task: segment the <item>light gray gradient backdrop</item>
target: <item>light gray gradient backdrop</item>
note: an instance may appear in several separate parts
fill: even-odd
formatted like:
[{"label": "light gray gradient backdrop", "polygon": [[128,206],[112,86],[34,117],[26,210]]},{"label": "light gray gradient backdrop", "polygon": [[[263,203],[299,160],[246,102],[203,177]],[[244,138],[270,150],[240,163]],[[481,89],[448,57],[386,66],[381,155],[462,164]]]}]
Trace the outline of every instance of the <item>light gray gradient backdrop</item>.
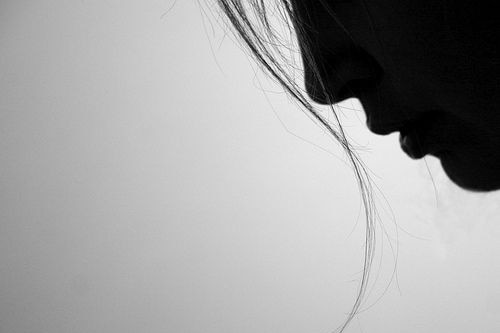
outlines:
[{"label": "light gray gradient backdrop", "polygon": [[[57,333],[76,332],[277,333],[330,332],[342,322],[356,295],[362,264],[364,227],[359,195],[353,171],[343,163],[342,150],[282,94],[262,92],[248,58],[215,23],[214,32],[195,1],[179,0],[168,14],[173,1],[74,0],[29,1],[2,0],[0,10],[0,333]],[[499,194],[466,194],[448,181],[434,158],[413,162],[399,148],[397,134],[376,137],[365,128],[363,112],[342,109],[346,131],[355,143],[366,148],[359,151],[380,190],[377,194],[382,226],[378,228],[377,250],[366,306],[377,303],[357,317],[347,332],[494,332],[500,330]],[[396,266],[391,247],[399,252]],[[353,99],[343,105],[359,107]],[[398,274],[390,281],[395,266]]]}]

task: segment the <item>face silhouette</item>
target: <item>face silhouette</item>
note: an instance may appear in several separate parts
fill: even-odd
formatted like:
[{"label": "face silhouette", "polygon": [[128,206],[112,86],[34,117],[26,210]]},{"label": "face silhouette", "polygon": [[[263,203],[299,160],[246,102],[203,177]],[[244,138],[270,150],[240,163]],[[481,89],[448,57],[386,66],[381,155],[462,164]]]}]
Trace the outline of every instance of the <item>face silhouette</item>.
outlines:
[{"label": "face silhouette", "polygon": [[[295,0],[293,7],[304,33],[298,37],[303,54],[307,93],[318,103],[334,103],[350,97],[358,97],[367,115],[367,125],[372,132],[383,135],[399,131],[402,149],[412,158],[420,158],[428,154],[439,158],[444,169],[451,180],[463,188],[475,191],[487,191],[500,189],[500,58],[499,54],[500,30],[496,11],[480,1],[392,0]],[[315,72],[319,75],[328,94],[324,94]],[[305,54],[307,49],[311,54],[310,59]]]}]

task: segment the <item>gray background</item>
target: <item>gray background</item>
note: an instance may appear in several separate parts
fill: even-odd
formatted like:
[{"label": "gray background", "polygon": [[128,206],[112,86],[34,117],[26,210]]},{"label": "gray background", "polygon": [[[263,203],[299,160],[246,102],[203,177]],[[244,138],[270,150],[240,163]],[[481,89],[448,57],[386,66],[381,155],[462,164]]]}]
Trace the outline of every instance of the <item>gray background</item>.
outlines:
[{"label": "gray background", "polygon": [[[354,299],[362,266],[363,218],[356,222],[360,209],[360,199],[352,170],[344,164],[340,148],[261,75],[257,76],[271,92],[264,96],[248,58],[215,23],[213,29],[195,1],[179,1],[168,14],[172,1],[94,1],[1,1],[0,10],[0,332],[264,332],[330,332],[342,322]],[[369,297],[364,307],[376,304],[358,316],[347,332],[493,332],[500,329],[499,194],[467,194],[448,182],[434,157],[413,162],[399,148],[397,134],[381,137],[370,134],[364,125],[364,116],[354,99],[343,104],[359,111],[344,109],[342,118],[349,136],[365,150],[360,151],[380,190],[377,194],[381,221]],[[399,276],[390,283],[394,266]],[[397,267],[391,248],[398,251]]]}]

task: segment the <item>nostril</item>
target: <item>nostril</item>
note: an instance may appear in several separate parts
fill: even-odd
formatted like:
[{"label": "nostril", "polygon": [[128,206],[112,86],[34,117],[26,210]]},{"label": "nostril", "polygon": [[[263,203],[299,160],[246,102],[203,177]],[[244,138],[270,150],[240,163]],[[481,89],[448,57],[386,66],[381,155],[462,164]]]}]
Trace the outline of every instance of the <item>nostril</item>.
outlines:
[{"label": "nostril", "polygon": [[353,97],[357,97],[361,94],[365,93],[375,88],[380,80],[375,78],[367,78],[363,79],[355,79],[348,82],[342,86],[338,90],[335,97],[335,100],[339,100],[341,101]]},{"label": "nostril", "polygon": [[361,56],[361,55],[349,61],[341,63],[337,66],[336,70],[331,73],[331,78],[330,79],[332,92],[335,96],[335,100],[339,102],[348,98],[356,97],[365,92],[375,89],[382,79],[383,73],[381,66],[377,63],[375,59],[367,54]]},{"label": "nostril", "polygon": [[349,98],[354,97],[362,93],[376,88],[383,75],[383,70],[376,60],[370,55],[363,50],[350,48],[345,51],[325,54],[320,54],[315,57],[315,63],[318,65],[315,72],[312,67],[308,62],[304,62],[305,68],[305,81],[306,91],[313,101],[323,104],[337,103]]}]

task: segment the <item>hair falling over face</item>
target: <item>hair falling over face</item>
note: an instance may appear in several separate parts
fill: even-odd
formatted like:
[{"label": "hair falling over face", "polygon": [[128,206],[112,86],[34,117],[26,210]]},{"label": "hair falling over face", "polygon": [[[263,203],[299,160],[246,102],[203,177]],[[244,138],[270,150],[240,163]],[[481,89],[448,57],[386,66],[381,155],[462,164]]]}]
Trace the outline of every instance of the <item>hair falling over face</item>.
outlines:
[{"label": "hair falling over face", "polygon": [[[449,180],[466,191],[483,192],[500,190],[500,114],[497,109],[500,104],[500,26],[497,15],[486,3],[468,0],[458,2],[427,0],[348,0],[217,0],[219,5],[239,39],[264,70],[273,78],[322,126],[328,131],[344,150],[357,180],[364,208],[366,227],[364,267],[358,294],[351,311],[339,331],[343,330],[360,310],[361,302],[365,294],[375,250],[375,225],[379,220],[373,194],[375,187],[363,163],[347,139],[333,105],[352,96],[362,103],[368,129],[375,134],[382,135],[398,132],[402,151],[412,159],[419,160],[430,154],[438,159]],[[292,73],[295,63],[285,56],[293,45],[301,53],[303,82],[297,83]],[[329,122],[309,101],[329,106],[334,122]]]},{"label": "hair falling over face", "polygon": [[[311,28],[296,13],[292,1],[288,0],[269,1],[257,0],[217,0],[220,6],[231,24],[230,26],[256,61],[270,76],[276,80],[293,99],[311,115],[314,120],[328,131],[344,150],[349,161],[357,181],[364,209],[366,227],[365,238],[363,271],[356,299],[346,319],[338,328],[338,332],[342,332],[347,327],[359,310],[368,285],[371,267],[375,252],[375,226],[377,214],[373,198],[372,182],[363,163],[347,139],[341,125],[320,74],[321,70],[308,46],[309,42],[306,31]],[[317,88],[323,90],[320,94],[325,100],[334,116],[335,124],[330,123],[310,102],[305,90],[301,86],[290,74],[290,66],[294,66],[284,55],[283,48],[288,48],[280,29],[286,34],[293,36],[300,42],[300,51],[303,63],[308,63],[309,72],[319,84]],[[329,10],[327,4],[320,0],[325,10]],[[281,25],[277,28],[272,24],[278,18],[277,23]]]}]

